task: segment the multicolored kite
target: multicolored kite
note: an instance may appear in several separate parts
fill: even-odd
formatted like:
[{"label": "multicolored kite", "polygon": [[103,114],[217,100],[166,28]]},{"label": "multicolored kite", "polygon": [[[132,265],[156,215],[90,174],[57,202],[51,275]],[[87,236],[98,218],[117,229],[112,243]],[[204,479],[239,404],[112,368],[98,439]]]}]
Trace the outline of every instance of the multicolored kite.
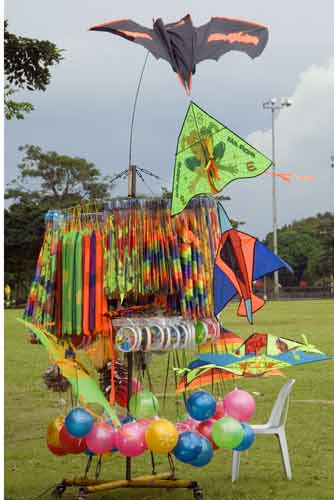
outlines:
[{"label": "multicolored kite", "polygon": [[[186,370],[185,374],[182,377],[176,389],[176,393],[180,393],[185,391],[207,386],[217,383],[222,383],[227,380],[240,378],[240,375],[236,375],[223,369],[214,367],[208,370],[205,366],[202,370],[201,366],[198,370],[192,370],[191,374],[186,374],[191,370]],[[220,337],[213,342],[207,342],[199,346],[199,354],[210,353],[234,353],[243,343],[243,339],[234,333],[226,330],[222,330]],[[275,375],[280,376],[284,376],[282,372],[274,369],[263,375],[266,376],[271,376]]]},{"label": "multicolored kite", "polygon": [[232,50],[242,51],[252,58],[259,56],[266,46],[268,39],[268,30],[265,26],[242,20],[219,17],[213,17],[208,23],[197,28],[193,26],[191,16],[188,14],[179,21],[165,25],[160,17],[153,23],[153,29],[147,28],[129,19],[110,21],[92,26],[89,30],[98,31],[105,31],[119,36],[143,46],[157,59],[161,58],[167,61],[178,76],[188,95],[191,89],[192,76],[195,72],[196,64],[203,60],[210,59],[217,60],[226,53]]},{"label": "multicolored kite", "polygon": [[190,363],[188,367],[187,380],[189,383],[196,378],[213,369],[219,368],[232,374],[242,376],[259,376],[269,372],[275,369],[280,369],[318,361],[323,361],[334,359],[334,357],[326,355],[312,345],[308,344],[304,336],[304,343],[263,333],[255,333],[248,338],[233,354],[200,354],[197,359]]},{"label": "multicolored kite", "polygon": [[[53,359],[55,364],[59,367],[63,375],[71,383],[74,395],[81,400],[83,404],[95,403],[103,407],[110,417],[116,426],[120,425],[118,417],[103,394],[98,384],[89,373],[86,366],[81,362],[85,356],[81,351],[80,353],[75,349],[66,341],[58,341],[57,338],[46,330],[39,328],[27,321],[17,318],[19,322],[23,324],[36,335]],[[66,355],[69,351],[70,355]]]},{"label": "multicolored kite", "polygon": [[238,335],[232,332],[223,329],[220,334],[219,338],[215,338],[214,342],[210,341],[204,343],[198,346],[199,352],[200,354],[216,352],[217,353],[229,353],[233,352],[243,343],[243,339]]},{"label": "multicolored kite", "polygon": [[194,196],[202,194],[216,195],[231,182],[238,179],[255,177],[261,174],[270,167],[272,161],[228,128],[212,117],[192,101],[189,106],[178,140],[175,162],[171,214],[175,215],[182,211]]},{"label": "multicolored kite", "polygon": [[280,258],[254,237],[232,228],[227,216],[220,203],[218,206],[220,224],[222,232],[221,238],[216,258],[214,270],[214,314],[218,315],[233,297],[238,294],[241,300],[238,310],[238,315],[243,316],[247,316],[248,322],[253,323],[253,313],[260,309],[264,304],[264,300],[253,293],[252,287],[252,283],[265,275],[281,268],[285,267],[291,272],[293,271],[288,264]]}]

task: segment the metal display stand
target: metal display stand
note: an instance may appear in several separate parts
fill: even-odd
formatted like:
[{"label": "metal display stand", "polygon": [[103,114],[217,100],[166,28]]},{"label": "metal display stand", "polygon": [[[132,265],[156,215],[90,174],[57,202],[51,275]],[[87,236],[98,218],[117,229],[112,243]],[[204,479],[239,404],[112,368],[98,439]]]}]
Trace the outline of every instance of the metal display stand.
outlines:
[{"label": "metal display stand", "polygon": [[[122,488],[153,488],[170,490],[173,489],[188,489],[192,491],[194,500],[203,500],[203,492],[196,481],[181,479],[177,479],[175,473],[175,469],[172,457],[168,454],[170,468],[170,472],[156,474],[153,454],[151,452],[152,468],[152,474],[132,478],[132,461],[130,457],[126,457],[126,470],[125,479],[121,480],[99,480],[98,476],[101,463],[101,458],[98,463],[96,473],[97,479],[88,479],[87,475],[92,462],[92,457],[89,457],[84,477],[71,479],[65,479],[54,488],[53,495],[60,498],[68,487],[78,487],[79,489],[75,500],[85,500],[89,494],[93,494],[101,492],[111,491]],[[128,197],[136,197],[136,165],[130,165],[128,172]],[[128,371],[127,387],[128,393],[128,405],[132,391],[133,353],[128,352],[126,356]]]}]

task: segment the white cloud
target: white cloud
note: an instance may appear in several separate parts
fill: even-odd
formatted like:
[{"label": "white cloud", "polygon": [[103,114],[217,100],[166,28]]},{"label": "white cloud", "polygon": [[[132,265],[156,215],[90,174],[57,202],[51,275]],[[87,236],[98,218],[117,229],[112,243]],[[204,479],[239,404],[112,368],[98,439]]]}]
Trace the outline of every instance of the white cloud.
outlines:
[{"label": "white cloud", "polygon": [[[330,59],[325,65],[312,65],[300,75],[296,88],[290,97],[294,105],[281,111],[275,119],[276,143],[276,159],[277,171],[292,172],[301,175],[315,175],[315,182],[309,183],[296,180],[289,185],[277,177],[278,199],[278,214],[279,226],[288,223],[292,220],[314,215],[319,212],[334,211],[334,171],[330,165],[330,155],[334,150],[334,59]],[[271,176],[264,175],[253,183],[249,182],[244,191],[242,184],[234,183],[229,190],[232,197],[233,216],[247,221],[247,229],[251,228],[263,237],[271,228]],[[258,130],[248,135],[248,141],[271,157],[271,128],[267,130]],[[245,190],[249,200],[246,206],[245,199]],[[263,111],[268,113],[268,121],[270,111]]]}]

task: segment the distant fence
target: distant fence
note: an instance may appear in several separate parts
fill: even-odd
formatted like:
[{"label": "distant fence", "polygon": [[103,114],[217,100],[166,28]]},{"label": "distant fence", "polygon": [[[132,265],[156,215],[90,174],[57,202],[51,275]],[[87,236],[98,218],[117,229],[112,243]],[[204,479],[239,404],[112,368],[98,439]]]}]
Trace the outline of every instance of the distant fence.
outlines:
[{"label": "distant fence", "polygon": [[[279,296],[280,300],[299,299],[301,300],[306,299],[317,299],[330,298],[334,299],[334,289],[329,286],[321,287],[280,287],[279,292]],[[269,301],[274,299],[273,288],[268,286],[266,292],[266,297]],[[264,296],[264,291],[263,287],[256,287],[254,292],[259,295]]]},{"label": "distant fence", "polygon": [[320,298],[334,298],[334,290],[328,286],[326,287],[285,287],[280,289],[280,299],[315,299]]},{"label": "distant fence", "polygon": [[[330,299],[334,299],[334,289],[329,285],[323,287],[281,287],[279,291],[279,300],[290,300],[294,299],[298,300],[309,299],[322,299],[326,298]],[[22,299],[15,301],[14,299],[10,305],[5,303],[5,308],[24,308],[25,306],[26,299]],[[273,287],[267,287],[266,294],[266,300],[274,300],[273,291]],[[256,286],[255,289],[255,294],[264,297],[264,291],[263,286]],[[240,297],[237,295],[232,301],[239,301]]]}]

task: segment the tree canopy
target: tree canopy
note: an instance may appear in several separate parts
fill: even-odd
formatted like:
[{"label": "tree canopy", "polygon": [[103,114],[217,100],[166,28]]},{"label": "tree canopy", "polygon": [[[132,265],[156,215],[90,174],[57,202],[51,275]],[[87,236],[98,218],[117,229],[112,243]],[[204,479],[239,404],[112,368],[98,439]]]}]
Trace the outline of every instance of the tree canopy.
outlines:
[{"label": "tree canopy", "polygon": [[[334,214],[329,212],[313,217],[306,218],[285,226],[278,230],[278,254],[290,264],[294,270],[294,276],[286,271],[280,271],[280,280],[283,286],[297,286],[301,281],[305,281],[310,285],[321,285],[329,282],[334,271]],[[272,248],[272,233],[268,233],[264,243]]]},{"label": "tree canopy", "polygon": [[59,154],[55,152],[43,152],[40,147],[29,145],[20,148],[23,153],[23,159],[18,167],[19,173],[18,177],[7,186],[5,197],[11,201],[11,205],[5,211],[5,280],[16,291],[16,298],[24,300],[30,286],[45,228],[44,217],[47,211],[51,209],[63,209],[83,203],[93,202],[98,204],[107,202],[110,197],[111,188],[108,176],[102,176],[98,168],[92,163],[84,159]]},{"label": "tree canopy", "polygon": [[28,199],[45,207],[62,208],[72,206],[82,202],[91,200],[102,201],[107,201],[110,188],[109,177],[102,177],[98,168],[92,163],[84,159],[60,154],[53,151],[44,152],[40,147],[32,145],[26,145],[18,149],[23,152],[23,159],[18,166],[19,176],[8,185],[5,195],[6,198],[25,203]]},{"label": "tree canopy", "polygon": [[6,80],[5,91],[5,115],[7,119],[23,119],[26,114],[33,110],[33,106],[28,102],[18,102],[13,99],[13,95],[19,89],[23,89],[33,91],[38,90],[45,91],[50,82],[51,78],[50,68],[54,65],[59,63],[63,59],[62,50],[57,48],[55,44],[47,40],[40,40],[19,36],[13,33],[9,32],[7,20],[5,21],[4,30],[4,71]]}]

